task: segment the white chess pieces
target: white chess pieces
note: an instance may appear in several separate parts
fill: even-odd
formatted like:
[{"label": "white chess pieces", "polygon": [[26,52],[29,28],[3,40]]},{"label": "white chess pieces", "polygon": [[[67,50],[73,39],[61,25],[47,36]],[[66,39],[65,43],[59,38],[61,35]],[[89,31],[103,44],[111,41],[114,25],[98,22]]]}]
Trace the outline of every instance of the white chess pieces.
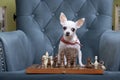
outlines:
[{"label": "white chess pieces", "polygon": [[106,70],[106,67],[104,65],[104,61],[100,61],[100,63],[99,63],[101,67],[101,69]]},{"label": "white chess pieces", "polygon": [[45,54],[45,55],[42,56],[44,67],[47,68],[48,60],[49,55],[47,51]]},{"label": "white chess pieces", "polygon": [[47,52],[46,51],[45,55],[42,56],[42,68],[52,68],[53,66],[54,61],[53,60],[53,56],[49,56],[49,53]]},{"label": "white chess pieces", "polygon": [[44,54],[42,58],[43,58],[43,63],[44,61],[43,65],[44,63],[44,68],[47,68],[47,65],[48,61],[46,56]]},{"label": "white chess pieces", "polygon": [[48,51],[47,53],[46,51],[45,55],[48,60],[49,55]]},{"label": "white chess pieces", "polygon": [[98,60],[98,56],[95,56],[94,68],[97,69],[98,69],[98,64],[99,66]]}]

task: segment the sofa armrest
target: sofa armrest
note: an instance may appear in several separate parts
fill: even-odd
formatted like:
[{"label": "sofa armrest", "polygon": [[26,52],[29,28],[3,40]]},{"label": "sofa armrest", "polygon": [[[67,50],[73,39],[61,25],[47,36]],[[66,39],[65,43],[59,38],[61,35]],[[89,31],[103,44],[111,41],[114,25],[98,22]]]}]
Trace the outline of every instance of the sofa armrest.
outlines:
[{"label": "sofa armrest", "polygon": [[7,71],[6,66],[7,68],[5,58],[3,47],[3,46],[2,42],[0,40],[0,72],[4,72]]},{"label": "sofa armrest", "polygon": [[[33,60],[32,56],[33,57],[31,53],[32,53],[31,45],[30,42],[24,32],[23,32],[19,30],[18,31],[8,32],[6,32],[0,33],[0,41],[2,45],[2,48],[1,48],[3,51],[1,57],[2,58],[0,63],[1,63],[0,67],[1,65],[5,65],[0,68],[2,69],[3,67],[6,68],[7,71],[15,71],[24,69],[28,66],[32,64]],[[4,71],[6,70],[2,70],[0,71]]]},{"label": "sofa armrest", "polygon": [[99,50],[99,56],[102,61],[103,59],[107,68],[107,70],[118,71],[120,68],[120,32],[110,31],[112,30],[104,32],[102,36],[101,35]]}]

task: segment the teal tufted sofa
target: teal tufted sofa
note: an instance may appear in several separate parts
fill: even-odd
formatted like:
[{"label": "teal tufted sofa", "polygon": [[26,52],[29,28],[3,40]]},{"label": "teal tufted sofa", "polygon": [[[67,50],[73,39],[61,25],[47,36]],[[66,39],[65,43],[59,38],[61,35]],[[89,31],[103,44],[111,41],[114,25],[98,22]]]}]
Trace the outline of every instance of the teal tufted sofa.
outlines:
[{"label": "teal tufted sofa", "polygon": [[[120,32],[118,32],[112,31],[112,12],[113,0],[16,0],[16,13],[17,17],[16,19],[17,29],[16,31],[8,32],[1,32],[0,35],[0,80],[49,80],[102,80],[119,80],[120,78],[120,46]],[[39,64],[41,63],[40,59],[45,52],[48,51],[50,55],[56,55],[58,51],[58,47],[61,36],[62,38],[63,32],[62,28],[60,24],[59,17],[61,12],[64,12],[68,19],[71,20],[75,21],[79,19],[84,17],[85,18],[85,22],[83,26],[79,29],[77,31],[78,38],[80,39],[82,45],[82,52],[83,58],[82,60],[85,65],[86,61],[87,56],[88,57],[92,58],[93,63],[95,58],[93,57],[98,56],[99,60],[103,60],[107,69],[104,73],[103,75],[91,75],[69,74],[44,74],[34,75],[36,74],[29,75],[25,73],[25,69],[33,64]]]}]

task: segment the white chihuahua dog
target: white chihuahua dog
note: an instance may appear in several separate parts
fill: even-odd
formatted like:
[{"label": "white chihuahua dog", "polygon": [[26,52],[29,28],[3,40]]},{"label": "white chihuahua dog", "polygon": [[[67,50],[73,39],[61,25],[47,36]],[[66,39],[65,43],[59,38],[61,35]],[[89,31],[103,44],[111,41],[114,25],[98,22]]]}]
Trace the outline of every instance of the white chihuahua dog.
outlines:
[{"label": "white chihuahua dog", "polygon": [[[78,52],[79,65],[83,67],[84,65],[82,63],[82,54],[80,48],[81,48],[79,39],[78,38],[76,34],[76,30],[82,26],[85,20],[85,18],[80,19],[75,22],[73,21],[67,20],[67,19],[64,13],[61,12],[60,17],[60,22],[62,26],[64,31],[63,36],[60,41],[59,47],[58,58],[58,62],[60,62],[60,54],[63,49],[71,47],[69,48],[75,48],[79,51]],[[63,59],[65,60],[65,65],[67,63],[66,60],[67,59]]]}]

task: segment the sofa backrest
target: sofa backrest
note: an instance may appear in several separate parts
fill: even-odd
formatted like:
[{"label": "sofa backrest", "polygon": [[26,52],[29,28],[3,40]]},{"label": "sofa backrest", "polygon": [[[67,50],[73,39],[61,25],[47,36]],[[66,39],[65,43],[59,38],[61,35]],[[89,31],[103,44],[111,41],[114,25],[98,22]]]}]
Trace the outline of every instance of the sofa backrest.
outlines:
[{"label": "sofa backrest", "polygon": [[33,55],[34,61],[34,63],[39,63],[40,61],[40,57],[47,51],[51,54],[49,55],[56,54],[58,50],[59,41],[63,33],[59,18],[61,12],[64,12],[68,19],[71,20],[75,21],[79,19],[80,18],[85,18],[85,22],[83,26],[79,29],[77,30],[77,34],[79,38],[82,45],[83,62],[85,61],[87,57],[95,58],[94,57],[95,55],[99,55],[99,40],[102,33],[108,29],[111,29],[112,25],[112,0],[16,0],[16,4],[17,24],[17,29],[24,31],[31,42],[33,47],[34,52],[33,50],[34,57]]}]

